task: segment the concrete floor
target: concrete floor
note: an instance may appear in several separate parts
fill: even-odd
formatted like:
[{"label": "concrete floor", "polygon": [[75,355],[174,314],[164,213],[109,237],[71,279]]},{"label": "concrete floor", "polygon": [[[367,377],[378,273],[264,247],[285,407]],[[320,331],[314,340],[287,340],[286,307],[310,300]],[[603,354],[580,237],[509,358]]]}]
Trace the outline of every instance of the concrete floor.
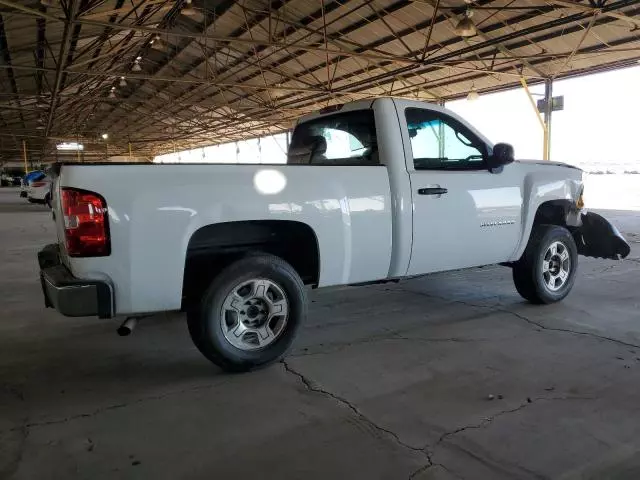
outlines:
[{"label": "concrete floor", "polygon": [[607,212],[634,243],[631,258],[621,263],[583,259],[574,292],[561,304],[539,307],[525,304],[513,289],[508,268],[492,267],[427,277],[394,285],[312,291],[310,317],[287,361],[248,375],[225,375],[203,358],[191,344],[183,317],[174,313],[144,320],[131,338],[116,337],[116,321],[65,318],[43,307],[37,276],[36,251],[55,236],[49,214],[43,207],[26,204],[13,189],[0,189],[0,292],[0,479],[135,478],[154,479],[243,478],[306,479],[348,478],[353,479],[640,479],[640,257],[640,212]]}]

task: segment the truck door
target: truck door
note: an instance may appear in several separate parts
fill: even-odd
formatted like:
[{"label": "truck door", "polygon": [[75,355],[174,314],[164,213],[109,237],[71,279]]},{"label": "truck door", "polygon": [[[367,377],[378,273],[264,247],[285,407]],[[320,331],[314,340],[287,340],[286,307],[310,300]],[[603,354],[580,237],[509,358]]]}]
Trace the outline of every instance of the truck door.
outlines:
[{"label": "truck door", "polygon": [[408,274],[412,275],[503,262],[509,258],[518,243],[522,203],[522,180],[515,165],[506,165],[500,173],[489,172],[485,161],[489,148],[481,138],[461,121],[449,115],[442,109],[407,107],[398,109],[403,136],[407,140],[406,157],[412,191],[413,211],[413,242]]}]

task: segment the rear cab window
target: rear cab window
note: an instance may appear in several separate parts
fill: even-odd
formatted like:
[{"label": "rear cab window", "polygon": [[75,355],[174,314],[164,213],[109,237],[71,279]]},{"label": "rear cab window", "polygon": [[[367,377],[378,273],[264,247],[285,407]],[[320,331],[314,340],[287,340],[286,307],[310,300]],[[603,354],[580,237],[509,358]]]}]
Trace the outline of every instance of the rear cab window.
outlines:
[{"label": "rear cab window", "polygon": [[287,164],[336,165],[379,165],[379,160],[374,115],[372,109],[343,112],[325,116],[299,124],[294,131],[288,153]]}]

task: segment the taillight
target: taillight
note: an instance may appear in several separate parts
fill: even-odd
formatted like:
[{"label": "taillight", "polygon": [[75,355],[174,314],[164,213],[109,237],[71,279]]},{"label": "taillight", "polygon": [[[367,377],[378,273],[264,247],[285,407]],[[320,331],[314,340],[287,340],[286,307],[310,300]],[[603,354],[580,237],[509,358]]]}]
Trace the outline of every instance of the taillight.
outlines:
[{"label": "taillight", "polygon": [[64,224],[67,251],[70,256],[79,257],[106,256],[110,254],[110,243],[106,202],[100,195],[87,191],[69,188],[63,188],[61,192],[61,202]]},{"label": "taillight", "polygon": [[47,185],[47,182],[43,182],[37,181],[39,182],[32,182],[31,185],[33,187],[41,187]]}]

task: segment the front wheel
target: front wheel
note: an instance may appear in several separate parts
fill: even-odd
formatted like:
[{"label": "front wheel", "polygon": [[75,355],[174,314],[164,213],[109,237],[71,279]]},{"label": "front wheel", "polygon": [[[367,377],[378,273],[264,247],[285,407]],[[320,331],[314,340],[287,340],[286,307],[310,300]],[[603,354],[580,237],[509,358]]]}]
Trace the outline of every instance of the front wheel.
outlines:
[{"label": "front wheel", "polygon": [[533,230],[522,258],[513,265],[513,278],[516,289],[521,296],[532,303],[541,304],[548,304],[560,301],[568,295],[574,284],[578,263],[577,249],[572,235],[566,228],[554,225],[536,225]]},{"label": "front wheel", "polygon": [[306,316],[307,305],[304,284],[295,270],[281,258],[270,255],[254,255],[237,261],[226,268],[213,280],[203,296],[197,308],[187,313],[189,331],[195,345],[206,358],[225,370],[237,372],[250,370],[278,360],[289,350],[300,326]]}]

